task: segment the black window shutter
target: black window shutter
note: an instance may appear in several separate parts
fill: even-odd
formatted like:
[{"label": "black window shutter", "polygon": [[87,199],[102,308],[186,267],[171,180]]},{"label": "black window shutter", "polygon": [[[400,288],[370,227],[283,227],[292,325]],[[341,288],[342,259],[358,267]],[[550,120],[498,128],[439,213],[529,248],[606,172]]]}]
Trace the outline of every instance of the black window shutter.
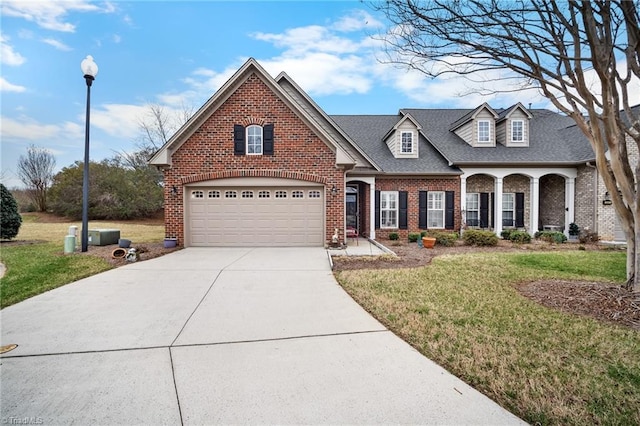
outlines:
[{"label": "black window shutter", "polygon": [[480,222],[479,226],[482,228],[487,228],[489,223],[489,193],[480,193]]},{"label": "black window shutter", "polygon": [[375,194],[375,229],[380,229],[380,191],[376,189]]},{"label": "black window shutter", "polygon": [[234,125],[234,155],[245,155],[245,130],[244,126],[240,125]]},{"label": "black window shutter", "polygon": [[491,192],[490,195],[491,217],[490,215],[490,228],[494,228],[494,226],[496,215],[495,193]]},{"label": "black window shutter", "polygon": [[419,225],[418,225],[420,229],[427,229],[427,191],[419,191]]},{"label": "black window shutter", "polygon": [[263,126],[263,155],[273,155],[274,151],[274,124],[268,124]]},{"label": "black window shutter", "polygon": [[408,191],[399,191],[399,229],[408,229]]},{"label": "black window shutter", "polygon": [[455,191],[445,191],[445,229],[454,229],[455,195]]},{"label": "black window shutter", "polygon": [[524,193],[519,192],[515,194],[515,227],[524,227]]}]

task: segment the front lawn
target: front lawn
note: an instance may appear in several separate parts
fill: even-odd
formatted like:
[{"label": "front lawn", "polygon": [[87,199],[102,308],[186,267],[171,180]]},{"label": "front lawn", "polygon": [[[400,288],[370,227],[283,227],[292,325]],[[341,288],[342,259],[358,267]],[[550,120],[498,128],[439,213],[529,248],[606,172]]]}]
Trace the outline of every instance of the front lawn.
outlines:
[{"label": "front lawn", "polygon": [[564,251],[549,253],[485,253],[435,257],[430,266],[408,269],[378,270],[349,270],[336,273],[338,281],[356,300],[391,330],[427,356],[528,422],[544,424],[640,424],[640,332],[588,318],[564,313],[540,305],[520,295],[514,285],[523,282],[550,279],[611,282],[621,283],[625,277],[625,254],[621,252],[591,251]]},{"label": "front lawn", "polygon": [[[63,255],[64,236],[68,234],[69,225],[78,225],[78,238],[81,227],[80,223],[61,221],[42,215],[34,214],[24,214],[21,229],[15,241],[3,242],[0,253],[0,260],[6,267],[6,274],[0,281],[0,308],[6,307],[41,293],[95,274],[114,267],[102,256],[90,253],[95,246],[90,246],[89,253],[82,254],[78,253]],[[139,242],[149,243],[162,241],[164,237],[164,226],[153,222],[149,224],[138,222],[106,222],[90,221],[90,229],[120,229],[122,237]]]}]

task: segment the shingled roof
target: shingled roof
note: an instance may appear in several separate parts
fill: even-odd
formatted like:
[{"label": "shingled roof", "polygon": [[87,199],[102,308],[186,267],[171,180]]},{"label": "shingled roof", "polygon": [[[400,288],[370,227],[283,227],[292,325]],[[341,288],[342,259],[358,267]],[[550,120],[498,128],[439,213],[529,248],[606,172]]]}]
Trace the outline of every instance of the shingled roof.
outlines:
[{"label": "shingled roof", "polygon": [[330,115],[331,119],[349,136],[351,140],[359,146],[386,174],[448,174],[458,175],[462,172],[456,167],[451,167],[445,158],[421,135],[419,139],[419,158],[395,158],[384,141],[384,137],[403,116],[397,115]]},{"label": "shingled roof", "polygon": [[[457,166],[485,166],[489,165],[502,166],[536,166],[575,165],[595,160],[595,156],[590,145],[571,118],[545,109],[528,110],[531,114],[529,147],[507,147],[497,143],[495,147],[472,147],[450,130],[453,123],[458,123],[471,115],[477,109],[402,109],[398,115],[340,115],[331,117],[354,142],[388,173],[426,172],[431,173],[459,173]],[[420,137],[420,159],[395,159],[383,140],[384,135],[401,119],[404,114],[410,114],[422,127],[423,136]],[[501,114],[507,110],[499,109],[495,112]]]}]

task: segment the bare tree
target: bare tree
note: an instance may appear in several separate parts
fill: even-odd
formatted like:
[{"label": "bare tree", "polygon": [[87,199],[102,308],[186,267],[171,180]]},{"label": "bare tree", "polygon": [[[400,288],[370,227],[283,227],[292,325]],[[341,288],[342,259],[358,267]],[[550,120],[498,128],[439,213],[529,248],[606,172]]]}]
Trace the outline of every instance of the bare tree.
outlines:
[{"label": "bare tree", "polygon": [[[386,43],[387,60],[420,71],[432,78],[449,73],[471,76],[496,75],[505,70],[523,87],[536,88],[559,110],[572,118],[589,141],[595,153],[597,168],[610,194],[626,235],[627,247],[627,289],[640,292],[639,276],[640,266],[640,238],[639,165],[631,166],[626,144],[634,144],[640,149],[640,132],[639,109],[629,105],[630,90],[640,77],[640,31],[638,26],[640,5],[638,1],[612,0],[556,2],[552,0],[470,0],[464,1],[442,0],[389,0],[383,3],[374,3],[373,7],[384,12],[393,26],[383,37]],[[592,82],[587,78],[591,73],[595,77]]]},{"label": "bare tree", "polygon": [[53,174],[56,163],[55,159],[52,153],[48,150],[31,145],[28,147],[26,156],[20,156],[18,162],[17,168],[19,177],[26,187],[29,197],[33,202],[38,210],[42,212],[47,211],[47,192],[53,180]]}]

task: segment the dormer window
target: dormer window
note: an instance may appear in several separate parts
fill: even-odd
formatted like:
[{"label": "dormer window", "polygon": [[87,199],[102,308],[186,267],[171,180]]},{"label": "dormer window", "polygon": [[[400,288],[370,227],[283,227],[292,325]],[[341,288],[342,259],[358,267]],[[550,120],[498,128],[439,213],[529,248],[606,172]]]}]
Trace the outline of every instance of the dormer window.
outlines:
[{"label": "dormer window", "polygon": [[488,120],[478,120],[477,124],[478,128],[478,143],[491,143],[491,122]]},{"label": "dormer window", "polygon": [[514,143],[524,143],[524,120],[511,120],[511,141]]},{"label": "dormer window", "polygon": [[413,138],[413,133],[411,132],[402,132],[401,135],[401,153],[404,154],[409,154],[413,153],[414,149]]}]

